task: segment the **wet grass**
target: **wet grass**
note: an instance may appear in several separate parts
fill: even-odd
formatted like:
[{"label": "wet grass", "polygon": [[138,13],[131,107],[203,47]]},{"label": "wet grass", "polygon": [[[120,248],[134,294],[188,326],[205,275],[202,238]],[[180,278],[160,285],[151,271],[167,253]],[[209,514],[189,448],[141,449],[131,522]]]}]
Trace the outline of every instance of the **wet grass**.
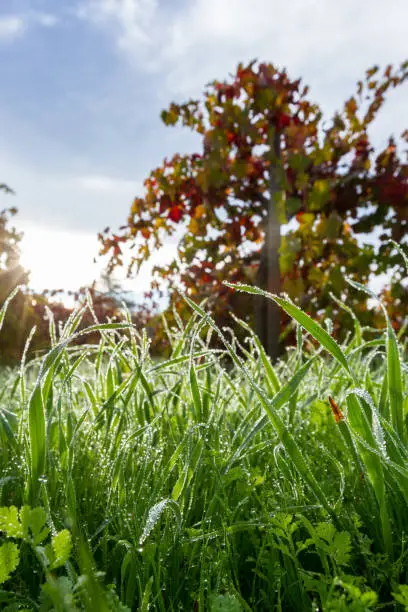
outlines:
[{"label": "wet grass", "polygon": [[[172,356],[158,363],[150,357],[147,337],[133,328],[125,311],[122,324],[99,325],[86,331],[100,331],[100,345],[74,346],[83,313],[77,311],[60,331],[50,322],[51,349],[46,356],[1,373],[0,432],[0,506],[44,508],[50,537],[67,529],[73,541],[63,565],[54,568],[47,555],[46,540],[39,546],[29,534],[20,540],[3,520],[1,546],[16,542],[20,559],[1,585],[0,600],[3,610],[231,610],[351,610],[402,609],[408,605],[407,569],[408,483],[407,373],[404,336],[397,337],[384,314],[384,331],[374,334],[355,323],[355,333],[341,346],[322,328],[287,300],[275,298],[298,324],[298,344],[274,368],[248,328],[248,343],[241,347],[223,335],[203,309],[192,303],[192,319],[186,328],[171,329]],[[219,334],[224,350],[209,349],[209,334]],[[0,567],[7,568],[9,549],[0,548]]]}]

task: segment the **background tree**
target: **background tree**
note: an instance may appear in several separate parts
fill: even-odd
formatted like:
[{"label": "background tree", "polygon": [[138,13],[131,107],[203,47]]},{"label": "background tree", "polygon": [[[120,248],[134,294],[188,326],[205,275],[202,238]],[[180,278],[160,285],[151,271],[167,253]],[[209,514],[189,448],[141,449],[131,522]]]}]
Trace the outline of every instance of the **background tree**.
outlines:
[{"label": "background tree", "polygon": [[17,213],[17,209],[13,208],[10,208],[0,211],[0,300],[3,301],[18,284],[25,284],[28,279],[28,274],[22,267],[19,262],[20,253],[19,246],[22,236],[14,227],[10,227],[10,219]]},{"label": "background tree", "polygon": [[[19,247],[23,235],[10,225],[11,218],[18,212],[14,207],[2,210],[0,216],[0,307],[13,290],[19,285],[26,286],[30,275],[19,263],[20,252]],[[32,326],[38,322],[33,306],[34,298],[20,292],[16,297],[7,314],[7,318],[0,336],[0,363],[11,363],[17,360],[21,356],[28,333]],[[8,187],[1,185],[1,189],[8,193],[12,192]]]},{"label": "background tree", "polygon": [[[214,82],[207,87],[202,101],[190,101],[182,105],[171,104],[161,115],[167,125],[183,124],[202,136],[202,152],[176,156],[154,170],[145,182],[146,195],[134,201],[126,225],[116,235],[105,231],[101,236],[103,253],[110,253],[112,266],[123,264],[122,244],[135,241],[138,247],[129,270],[139,266],[181,225],[185,230],[178,244],[178,257],[168,264],[155,268],[154,288],[161,290],[165,280],[172,293],[177,288],[196,298],[209,297],[209,303],[221,317],[230,309],[230,290],[222,284],[223,280],[258,283],[265,289],[277,290],[276,255],[279,243],[279,226],[296,219],[295,228],[285,233],[279,250],[282,288],[314,315],[338,307],[329,300],[331,290],[358,310],[367,313],[366,301],[344,282],[344,273],[366,283],[370,274],[380,274],[389,264],[390,247],[382,243],[377,247],[357,240],[358,235],[381,229],[381,238],[391,237],[403,243],[407,233],[408,173],[392,138],[385,150],[376,155],[369,139],[368,130],[383,105],[387,91],[402,84],[408,76],[408,62],[395,69],[390,65],[381,74],[378,67],[371,68],[358,84],[357,91],[327,125],[318,106],[309,101],[307,88],[270,64],[252,62],[247,66],[240,65],[228,82]],[[272,314],[259,309],[258,331],[269,353],[276,355],[276,336],[273,343],[265,336]],[[407,131],[401,137],[407,142]]]}]

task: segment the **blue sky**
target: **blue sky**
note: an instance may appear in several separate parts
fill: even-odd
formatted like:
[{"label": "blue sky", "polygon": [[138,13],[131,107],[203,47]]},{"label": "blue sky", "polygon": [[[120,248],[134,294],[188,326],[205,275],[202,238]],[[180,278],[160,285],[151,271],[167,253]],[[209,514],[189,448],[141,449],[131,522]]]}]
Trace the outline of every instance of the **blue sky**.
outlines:
[{"label": "blue sky", "polygon": [[[310,94],[329,115],[353,92],[355,83],[372,64],[400,63],[407,56],[406,33],[408,6],[407,0],[341,0],[124,0],[3,0],[0,5],[0,177],[18,192],[14,200],[1,196],[1,207],[14,203],[20,211],[16,223],[25,232],[22,261],[32,269],[32,282],[36,289],[89,282],[101,267],[91,264],[97,249],[95,234],[108,225],[116,227],[124,223],[133,196],[142,193],[143,178],[167,155],[199,146],[198,141],[187,132],[162,126],[159,113],[170,101],[200,95],[205,83],[214,78],[225,78],[239,63],[256,57],[286,67],[293,78],[300,76],[311,86]],[[404,128],[404,112],[408,97],[407,87],[392,94],[372,136],[378,146],[392,133],[399,134]],[[141,291],[149,282],[149,267],[128,287]],[[159,257],[168,256],[174,248],[170,243]]]}]

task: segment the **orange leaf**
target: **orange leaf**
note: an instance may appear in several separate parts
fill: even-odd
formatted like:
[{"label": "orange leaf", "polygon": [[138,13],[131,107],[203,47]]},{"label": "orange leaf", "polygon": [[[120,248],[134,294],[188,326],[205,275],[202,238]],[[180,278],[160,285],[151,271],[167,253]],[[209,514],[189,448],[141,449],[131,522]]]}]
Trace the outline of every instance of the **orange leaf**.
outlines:
[{"label": "orange leaf", "polygon": [[205,213],[205,206],[201,204],[197,206],[194,213],[195,218],[199,218],[203,216]]},{"label": "orange leaf", "polygon": [[164,227],[166,224],[166,220],[161,217],[157,217],[159,218],[156,218],[154,223],[156,228]]},{"label": "orange leaf", "polygon": [[351,115],[355,115],[355,114],[357,110],[357,105],[356,101],[353,96],[352,98],[351,98],[347,101],[345,105],[346,111],[349,116]]},{"label": "orange leaf", "polygon": [[188,229],[192,234],[196,235],[199,229],[199,225],[196,219],[192,218],[189,224]]},{"label": "orange leaf", "polygon": [[334,400],[329,396],[329,400],[334,416],[336,423],[340,423],[344,418],[344,415]]}]

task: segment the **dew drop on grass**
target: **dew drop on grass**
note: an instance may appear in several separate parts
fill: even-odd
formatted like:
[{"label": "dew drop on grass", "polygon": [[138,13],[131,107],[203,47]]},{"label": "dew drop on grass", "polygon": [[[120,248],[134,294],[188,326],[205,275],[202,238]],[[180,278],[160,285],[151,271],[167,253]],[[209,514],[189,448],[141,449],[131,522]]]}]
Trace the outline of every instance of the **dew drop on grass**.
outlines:
[{"label": "dew drop on grass", "polygon": [[153,529],[156,524],[160,518],[162,513],[166,507],[169,503],[170,499],[164,499],[159,502],[152,507],[149,511],[144,529],[142,535],[140,539],[140,545],[142,545]]}]

